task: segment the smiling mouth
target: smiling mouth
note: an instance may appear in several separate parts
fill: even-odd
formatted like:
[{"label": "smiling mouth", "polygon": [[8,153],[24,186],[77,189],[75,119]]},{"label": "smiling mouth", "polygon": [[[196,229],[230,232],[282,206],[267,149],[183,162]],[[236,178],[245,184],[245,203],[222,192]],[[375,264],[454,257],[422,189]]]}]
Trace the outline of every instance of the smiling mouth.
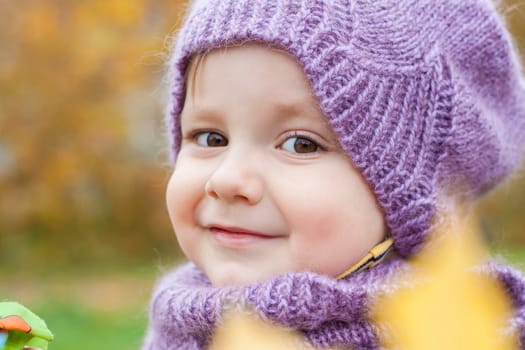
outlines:
[{"label": "smiling mouth", "polygon": [[230,227],[210,226],[209,229],[216,243],[227,248],[238,249],[247,248],[251,246],[283,237],[284,236],[273,235],[251,231],[240,228]]}]

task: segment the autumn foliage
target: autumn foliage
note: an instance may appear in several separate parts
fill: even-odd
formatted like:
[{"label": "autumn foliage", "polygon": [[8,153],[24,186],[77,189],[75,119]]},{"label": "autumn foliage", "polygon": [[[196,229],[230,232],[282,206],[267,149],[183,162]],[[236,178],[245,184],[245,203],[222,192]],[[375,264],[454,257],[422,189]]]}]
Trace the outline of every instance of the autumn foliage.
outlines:
[{"label": "autumn foliage", "polygon": [[1,22],[0,28],[0,214],[1,260],[11,263],[41,254],[50,262],[96,259],[98,255],[120,255],[138,257],[156,254],[153,249],[177,249],[164,207],[163,191],[168,174],[163,155],[164,141],[161,127],[163,115],[162,103],[165,93],[162,78],[169,37],[182,17],[183,1],[122,0],[56,1],[36,1],[0,1]]}]

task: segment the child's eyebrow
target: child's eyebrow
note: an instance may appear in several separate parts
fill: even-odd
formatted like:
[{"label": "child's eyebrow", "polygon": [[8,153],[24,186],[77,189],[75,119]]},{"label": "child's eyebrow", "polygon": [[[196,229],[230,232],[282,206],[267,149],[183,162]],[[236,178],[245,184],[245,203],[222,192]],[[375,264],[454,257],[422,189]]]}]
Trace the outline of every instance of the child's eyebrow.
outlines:
[{"label": "child's eyebrow", "polygon": [[290,101],[275,99],[271,106],[272,111],[278,115],[287,116],[301,115],[308,116],[316,116],[323,113],[315,100],[313,100],[311,96],[303,96],[298,98],[290,99]]},{"label": "child's eyebrow", "polygon": [[210,107],[201,106],[197,107],[193,106],[193,108],[183,109],[180,115],[180,122],[182,125],[183,121],[212,121],[217,120],[221,118],[221,113],[216,108]]},{"label": "child's eyebrow", "polygon": [[274,118],[292,123],[296,120],[307,121],[309,125],[313,126],[315,125],[322,130],[326,140],[329,141],[337,142],[330,126],[321,108],[315,99],[310,96],[305,96],[296,99],[292,99],[289,101],[276,99],[272,104],[271,108]]}]

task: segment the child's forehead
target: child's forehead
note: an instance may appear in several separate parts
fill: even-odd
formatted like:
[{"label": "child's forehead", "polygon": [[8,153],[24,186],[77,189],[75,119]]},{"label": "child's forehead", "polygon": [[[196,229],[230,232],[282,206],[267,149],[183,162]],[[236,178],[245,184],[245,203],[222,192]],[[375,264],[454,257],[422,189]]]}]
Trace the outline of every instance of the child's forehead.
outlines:
[{"label": "child's forehead", "polygon": [[[302,80],[306,85],[310,84],[302,66],[295,57],[283,49],[270,44],[254,42],[252,41],[233,46],[214,47],[202,52],[198,52],[192,55],[189,59],[185,74],[186,82],[193,82],[191,76],[201,72],[205,67],[209,66],[208,61],[214,66],[221,66],[221,69],[229,68],[231,70],[243,65],[249,66],[251,72],[255,72],[266,69],[268,71],[285,73],[288,77],[292,76],[298,80]],[[309,88],[309,93],[315,97],[315,94]],[[227,78],[226,72],[224,78]]]},{"label": "child's forehead", "polygon": [[[218,48],[202,53],[198,53],[191,58],[187,68],[185,80],[186,90],[186,99],[194,101],[200,97],[212,95],[232,95],[237,92],[241,96],[247,96],[252,92],[258,99],[263,97],[265,102],[274,109],[284,114],[305,113],[322,113],[319,102],[302,68],[292,56],[282,50],[272,47],[250,43],[242,46],[227,48]],[[216,88],[228,86],[231,90],[220,90]],[[256,95],[264,91],[264,96]]]},{"label": "child's forehead", "polygon": [[[180,117],[181,126],[185,128],[195,123],[218,122],[223,123],[230,120],[231,114],[241,114],[247,117],[237,121],[243,124],[257,125],[262,128],[270,127],[271,129],[292,128],[313,128],[320,131],[324,138],[335,144],[339,144],[326,116],[320,106],[319,101],[310,86],[302,67],[286,53],[263,46],[245,46],[232,49],[219,49],[195,56],[190,64],[187,85],[186,97]],[[262,65],[257,69],[253,69],[253,63]],[[240,58],[247,61],[234,61]],[[234,60],[232,64],[229,58]]]}]

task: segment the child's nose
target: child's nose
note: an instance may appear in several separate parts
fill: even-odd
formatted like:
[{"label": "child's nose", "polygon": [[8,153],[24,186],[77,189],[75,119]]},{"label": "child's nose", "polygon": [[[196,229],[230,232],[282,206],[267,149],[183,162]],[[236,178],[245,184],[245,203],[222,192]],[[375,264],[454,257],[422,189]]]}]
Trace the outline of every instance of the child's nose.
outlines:
[{"label": "child's nose", "polygon": [[205,189],[206,195],[214,199],[227,201],[229,202],[242,201],[252,205],[256,204],[262,199],[264,188],[261,174],[259,161],[243,153],[237,154],[232,153],[225,156],[211,175],[205,185]]}]

